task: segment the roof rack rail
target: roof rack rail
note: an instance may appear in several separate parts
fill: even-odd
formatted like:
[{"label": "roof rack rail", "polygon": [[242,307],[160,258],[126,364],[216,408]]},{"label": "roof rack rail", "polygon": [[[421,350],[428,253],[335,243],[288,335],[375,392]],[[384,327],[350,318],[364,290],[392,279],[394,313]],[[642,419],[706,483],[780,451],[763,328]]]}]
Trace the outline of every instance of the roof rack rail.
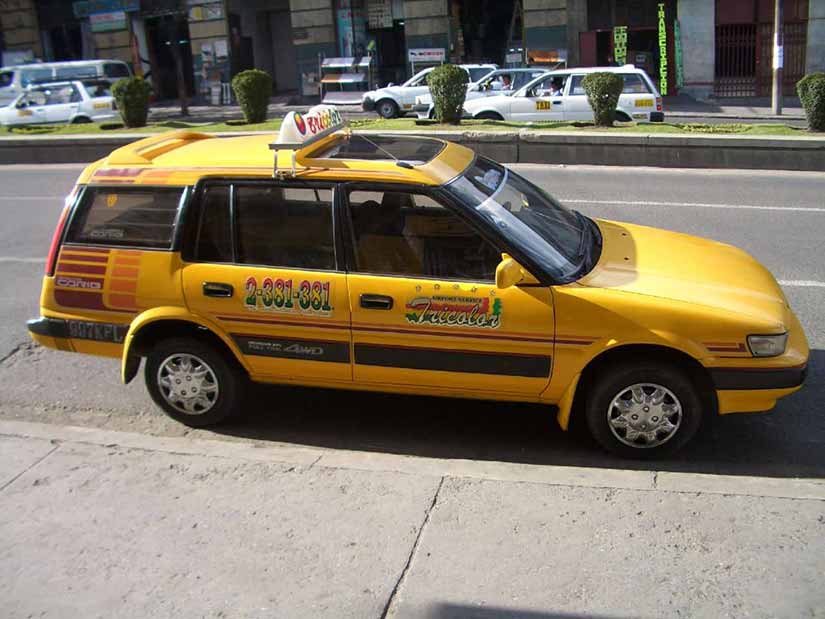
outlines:
[{"label": "roof rack rail", "polygon": [[198,140],[215,137],[207,134],[185,130],[176,130],[162,133],[158,135],[145,138],[114,150],[106,159],[107,165],[151,165],[154,159],[159,156]]}]

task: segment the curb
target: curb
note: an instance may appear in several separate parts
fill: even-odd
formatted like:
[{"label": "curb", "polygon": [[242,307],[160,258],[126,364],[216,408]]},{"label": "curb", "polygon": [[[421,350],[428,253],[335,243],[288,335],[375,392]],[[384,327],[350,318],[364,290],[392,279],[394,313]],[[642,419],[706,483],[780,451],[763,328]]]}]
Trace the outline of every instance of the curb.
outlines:
[{"label": "curb", "polygon": [[[441,131],[426,132],[426,136],[445,139],[462,144],[483,155],[504,163],[534,163],[729,169],[762,169],[808,171],[825,171],[825,138],[820,137],[699,135],[659,134],[619,134],[604,132],[544,132],[522,128],[519,132]],[[65,136],[10,138],[0,138],[0,164],[88,163],[106,156],[114,149],[151,134],[114,134],[105,136]],[[366,135],[421,135],[422,132],[366,130],[358,132]],[[218,136],[237,136],[245,133],[214,133]]]},{"label": "curb", "polygon": [[400,473],[420,476],[468,478],[495,481],[578,487],[677,493],[727,495],[825,501],[825,479],[773,478],[546,465],[535,465],[505,462],[431,458],[383,453],[313,448],[280,443],[258,443],[154,436],[128,432],[7,420],[0,420],[0,437],[46,440],[58,443],[83,444],[177,454],[184,456],[200,456],[281,463],[309,468],[314,467]]}]

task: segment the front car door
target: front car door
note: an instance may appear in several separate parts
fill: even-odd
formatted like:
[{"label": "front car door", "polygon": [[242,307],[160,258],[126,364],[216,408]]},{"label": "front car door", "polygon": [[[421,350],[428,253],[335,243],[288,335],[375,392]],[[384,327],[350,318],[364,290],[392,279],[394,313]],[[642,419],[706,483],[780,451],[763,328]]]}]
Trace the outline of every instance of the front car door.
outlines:
[{"label": "front car door", "polygon": [[496,289],[494,278],[502,254],[439,195],[401,186],[347,186],[345,208],[349,225],[345,235],[351,248],[348,280],[351,307],[355,381],[366,385],[421,387],[428,393],[510,395],[523,399],[536,398],[550,381],[554,320],[550,290],[545,287]]},{"label": "front car door", "polygon": [[512,99],[510,120],[519,121],[559,121],[564,119],[564,100],[562,96],[552,96],[553,80],[564,79],[548,74],[547,77],[535,83],[527,90],[513,95]]},{"label": "front car door", "polygon": [[339,270],[333,225],[333,189],[331,185],[267,181],[206,182],[198,191],[188,219],[184,255],[183,282],[186,301],[190,311],[219,325],[238,345],[256,378],[330,384],[351,382],[349,308],[345,274]]}]

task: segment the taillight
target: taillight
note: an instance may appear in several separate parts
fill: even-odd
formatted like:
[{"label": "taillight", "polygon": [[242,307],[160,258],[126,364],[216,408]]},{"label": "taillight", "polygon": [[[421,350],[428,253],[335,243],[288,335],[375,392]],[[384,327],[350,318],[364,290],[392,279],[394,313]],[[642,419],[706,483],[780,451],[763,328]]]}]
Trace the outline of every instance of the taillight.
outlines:
[{"label": "taillight", "polygon": [[78,191],[77,185],[65,199],[64,207],[53,235],[47,259],[45,272],[46,276],[53,276],[56,268],[56,264],[61,242],[69,213],[77,195]]},{"label": "taillight", "polygon": [[661,97],[657,97],[656,100],[656,110],[660,112],[663,111],[663,100]]}]

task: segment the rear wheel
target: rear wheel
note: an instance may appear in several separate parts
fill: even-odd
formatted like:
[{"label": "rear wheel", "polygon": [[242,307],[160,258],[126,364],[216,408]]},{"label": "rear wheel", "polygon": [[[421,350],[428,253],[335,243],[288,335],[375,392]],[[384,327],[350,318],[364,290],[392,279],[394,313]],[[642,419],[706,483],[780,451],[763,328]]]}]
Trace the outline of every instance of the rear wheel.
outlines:
[{"label": "rear wheel", "polygon": [[495,112],[490,111],[486,111],[478,114],[473,118],[480,120],[497,120],[499,121],[504,120],[502,116]]},{"label": "rear wheel", "polygon": [[219,423],[231,417],[239,408],[239,398],[241,377],[238,371],[222,354],[206,343],[190,338],[175,338],[160,342],[149,354],[145,369],[145,378],[148,390],[155,403],[162,408],[167,415],[184,424],[193,427],[203,427]]},{"label": "rear wheel", "polygon": [[624,457],[643,459],[651,459],[673,454],[687,443],[696,433],[700,425],[703,411],[700,397],[696,387],[687,374],[677,367],[669,365],[654,365],[648,363],[632,365],[614,365],[599,373],[586,401],[586,416],[589,429],[596,441],[609,452]]},{"label": "rear wheel", "polygon": [[389,119],[397,117],[399,114],[399,108],[397,104],[390,99],[386,99],[379,101],[376,105],[376,111],[382,118]]}]

